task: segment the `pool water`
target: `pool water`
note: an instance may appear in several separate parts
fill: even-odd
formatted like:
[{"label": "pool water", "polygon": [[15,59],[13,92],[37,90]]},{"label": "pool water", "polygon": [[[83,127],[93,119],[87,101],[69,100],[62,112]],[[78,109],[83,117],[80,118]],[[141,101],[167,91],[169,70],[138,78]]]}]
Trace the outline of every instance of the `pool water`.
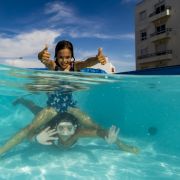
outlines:
[{"label": "pool water", "polygon": [[129,144],[139,147],[140,153],[136,155],[121,151],[114,145],[107,144],[103,139],[97,138],[86,138],[80,139],[71,149],[61,149],[51,146],[45,146],[25,140],[2,156],[0,158],[0,179],[33,179],[37,180],[46,179],[63,179],[67,180],[76,179],[104,180],[129,179],[180,179],[180,143],[179,139],[180,135],[180,76],[144,76],[122,75],[112,75],[80,73],[73,73],[42,71],[21,69],[7,66],[0,65],[0,147],[11,137],[17,132],[31,122],[34,116],[27,108],[21,105],[14,106],[12,103],[18,98],[22,97],[31,100],[40,106],[46,107],[47,96],[47,92],[63,88],[73,91],[73,97],[77,102],[77,106],[102,126],[106,128],[115,125],[120,128],[119,137]]}]

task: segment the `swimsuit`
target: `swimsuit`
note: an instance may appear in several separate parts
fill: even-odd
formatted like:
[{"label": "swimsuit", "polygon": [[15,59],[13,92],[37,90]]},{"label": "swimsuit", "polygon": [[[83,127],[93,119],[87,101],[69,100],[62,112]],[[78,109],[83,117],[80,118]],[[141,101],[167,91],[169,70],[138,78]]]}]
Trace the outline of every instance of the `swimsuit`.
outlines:
[{"label": "swimsuit", "polygon": [[[60,88],[62,89],[56,90],[47,94],[48,95],[47,106],[55,108],[58,112],[66,112],[69,106],[70,107],[75,107],[76,103],[75,99],[74,101],[72,95],[72,91],[69,90],[64,88]],[[60,70],[60,66],[59,65],[55,60],[56,64],[55,71],[59,71]],[[72,62],[70,71],[74,71],[74,62]],[[67,81],[66,84],[67,86]]]},{"label": "swimsuit", "polygon": [[66,112],[69,106],[70,107],[75,107],[76,103],[76,102],[74,99],[73,101],[72,92],[65,92],[64,93],[63,88],[59,89],[61,90],[57,90],[53,92],[48,93],[48,97],[47,104],[48,107],[52,107],[56,109],[59,112]]},{"label": "swimsuit", "polygon": [[[56,61],[55,60],[56,66],[55,67],[55,71],[62,71],[60,66],[58,62]],[[70,70],[68,71],[75,71],[74,68],[74,60],[71,64]]]}]

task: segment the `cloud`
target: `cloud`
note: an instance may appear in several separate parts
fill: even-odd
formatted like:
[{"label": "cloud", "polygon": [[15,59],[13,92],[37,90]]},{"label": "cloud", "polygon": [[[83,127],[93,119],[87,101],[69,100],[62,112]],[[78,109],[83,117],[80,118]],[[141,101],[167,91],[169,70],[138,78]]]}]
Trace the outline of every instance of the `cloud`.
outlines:
[{"label": "cloud", "polygon": [[[68,36],[74,38],[93,38],[111,40],[109,39],[124,40],[134,40],[134,33],[126,33],[112,34],[106,33],[108,34],[101,33],[104,28],[105,30],[106,19],[100,18],[96,16],[86,17],[85,16],[81,17],[78,13],[78,11],[73,7],[63,2],[59,2],[55,1],[57,2],[51,2],[44,5],[44,10],[41,10],[40,13],[35,13],[35,15],[30,18],[32,20],[28,20],[28,18],[23,19],[23,23],[25,23],[25,27],[29,27],[29,29],[36,28],[40,28],[42,29],[48,25],[51,29],[50,31],[60,29],[60,33],[64,35],[64,36]],[[21,30],[15,30],[13,27],[13,35],[12,37],[18,33],[21,33]],[[5,30],[8,31],[12,31],[9,29]],[[37,17],[38,19],[39,17],[38,22],[37,21]]]},{"label": "cloud", "polygon": [[131,54],[124,54],[123,57],[129,59],[129,58],[133,58],[133,55]]},{"label": "cloud", "polygon": [[[67,5],[63,2],[50,2],[52,3],[48,3],[45,5],[45,9],[44,11],[45,15],[48,15],[48,22],[53,24],[57,23],[58,24],[56,25],[61,27],[65,25],[74,25],[76,29],[77,26],[87,26],[95,28],[99,27],[99,25],[97,25],[96,21],[90,20],[83,17],[83,18],[79,16],[74,8],[68,5]],[[102,24],[100,23],[99,23],[97,24]]]},{"label": "cloud", "polygon": [[75,51],[76,59],[79,60],[83,60],[84,58],[84,60],[89,57],[92,57],[93,54],[95,56],[97,54],[98,50],[89,51],[85,50],[77,49]]},{"label": "cloud", "polygon": [[137,3],[143,0],[121,0],[121,3],[125,4],[126,3]]},{"label": "cloud", "polygon": [[118,39],[120,40],[125,39],[134,40],[135,38],[135,37],[134,33],[120,34],[111,35],[96,33],[85,32],[83,33],[72,31],[71,33],[70,31],[70,36],[74,38],[91,38],[106,39]]},{"label": "cloud", "polygon": [[[78,12],[72,7],[62,2],[55,2],[45,4],[44,13],[42,10],[39,14],[35,14],[40,18],[43,17],[41,21],[35,21],[34,17],[31,23],[24,21],[25,22],[32,25],[32,27],[27,25],[29,29],[36,27],[36,28],[41,28],[40,30],[34,30],[27,32],[21,32],[22,29],[16,31],[10,36],[6,36],[6,34],[0,34],[0,63],[5,63],[10,65],[14,65],[22,67],[43,67],[37,60],[37,54],[43,47],[47,42],[51,48],[49,52],[54,51],[54,43],[55,39],[59,36],[69,36],[73,38],[93,38],[109,40],[113,39],[116,40],[134,40],[134,33],[104,34],[102,30],[106,19],[100,19],[96,17],[87,17],[89,18],[79,16]],[[76,50],[77,59],[84,59],[93,55],[97,53],[96,49],[93,51],[86,51]],[[117,60],[117,66],[122,67],[123,63],[119,60]],[[47,23],[51,29],[41,29],[43,27],[47,27]],[[123,0],[127,3],[134,0]],[[18,57],[23,57],[23,59],[18,59]],[[131,58],[130,56],[122,58]]]},{"label": "cloud", "polygon": [[134,33],[121,34],[109,35],[111,34],[106,34],[98,33],[102,31],[104,24],[105,20],[92,17],[88,19],[84,17],[80,17],[76,11],[73,7],[69,6],[62,2],[52,2],[54,3],[50,3],[46,4],[44,12],[45,12],[45,16],[49,16],[45,19],[50,23],[48,24],[53,24],[53,28],[59,27],[64,28],[64,35],[67,35],[73,38],[87,38],[108,39],[118,39],[120,40],[125,39],[134,40]]},{"label": "cloud", "polygon": [[116,70],[116,72],[121,72],[132,71],[136,69],[135,61],[128,61],[120,59],[112,59],[110,60],[113,65],[115,66]]},{"label": "cloud", "polygon": [[26,68],[38,68],[36,67],[40,68],[44,68],[45,67],[41,62],[36,59],[21,59],[23,60],[19,59],[8,59],[4,60],[0,63],[3,64],[17,67]]},{"label": "cloud", "polygon": [[22,33],[10,38],[9,37],[5,37],[1,35],[0,36],[0,59],[12,57],[12,58],[17,57],[24,57],[35,55],[37,55],[37,52],[47,43],[51,45],[54,43],[55,38],[59,36],[61,33],[54,30],[33,30],[35,31]]},{"label": "cloud", "polygon": [[72,8],[71,7],[67,7],[63,2],[54,2],[56,3],[52,2],[54,3],[47,3],[45,6],[45,15],[48,15],[49,17],[48,21],[53,23],[55,22],[68,23],[66,24],[73,23],[74,22],[74,18],[76,17]]},{"label": "cloud", "polygon": [[55,14],[54,18],[55,17],[60,18],[72,18],[74,14],[73,9],[69,7],[68,7],[62,2],[56,2],[54,3],[48,3],[46,4],[45,13],[48,14]]},{"label": "cloud", "polygon": [[[59,36],[61,33],[54,30],[33,30],[35,31],[22,33],[10,38],[11,37],[5,37],[4,35],[0,34],[0,62],[1,64],[5,64],[13,66],[29,68],[27,67],[44,67],[37,59],[37,53],[43,48],[46,43],[50,46],[50,53],[53,49],[54,52],[54,44],[55,38]],[[21,57],[20,59],[18,58]]]}]

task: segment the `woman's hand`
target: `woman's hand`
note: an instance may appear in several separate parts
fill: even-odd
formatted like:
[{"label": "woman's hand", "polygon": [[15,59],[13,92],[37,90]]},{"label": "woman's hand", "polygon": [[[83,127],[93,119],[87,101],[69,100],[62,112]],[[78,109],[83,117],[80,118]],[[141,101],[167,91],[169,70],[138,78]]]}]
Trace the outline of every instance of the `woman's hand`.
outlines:
[{"label": "woman's hand", "polygon": [[102,63],[100,64],[105,65],[107,62],[106,58],[103,54],[102,48],[99,48],[98,51],[98,53],[96,57],[99,63]]},{"label": "woman's hand", "polygon": [[45,145],[52,145],[52,141],[59,139],[57,138],[59,137],[54,137],[54,135],[58,133],[57,132],[55,129],[50,129],[50,127],[48,127],[42,131],[36,136],[36,141],[37,139],[38,143]]},{"label": "woman's hand", "polygon": [[112,125],[109,130],[108,133],[107,137],[106,135],[105,138],[106,142],[110,144],[112,144],[116,142],[118,136],[119,130],[120,129],[115,127],[117,126]]}]

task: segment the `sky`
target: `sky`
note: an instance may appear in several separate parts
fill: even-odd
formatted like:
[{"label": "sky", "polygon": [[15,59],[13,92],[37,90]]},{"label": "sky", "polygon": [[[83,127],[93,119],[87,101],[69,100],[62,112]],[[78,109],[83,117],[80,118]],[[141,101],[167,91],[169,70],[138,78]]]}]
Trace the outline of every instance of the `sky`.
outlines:
[{"label": "sky", "polygon": [[61,40],[67,40],[73,42],[75,57],[78,60],[84,60],[90,57],[96,56],[99,47],[103,47],[103,53],[116,68],[116,72],[135,70],[135,21],[134,13],[135,11],[136,0],[55,0],[33,0],[29,1],[21,0],[0,0],[0,64],[4,64],[27,68],[28,67],[45,67],[37,60],[37,55],[45,46],[47,43],[52,60],[54,57],[54,49],[57,42]]}]

